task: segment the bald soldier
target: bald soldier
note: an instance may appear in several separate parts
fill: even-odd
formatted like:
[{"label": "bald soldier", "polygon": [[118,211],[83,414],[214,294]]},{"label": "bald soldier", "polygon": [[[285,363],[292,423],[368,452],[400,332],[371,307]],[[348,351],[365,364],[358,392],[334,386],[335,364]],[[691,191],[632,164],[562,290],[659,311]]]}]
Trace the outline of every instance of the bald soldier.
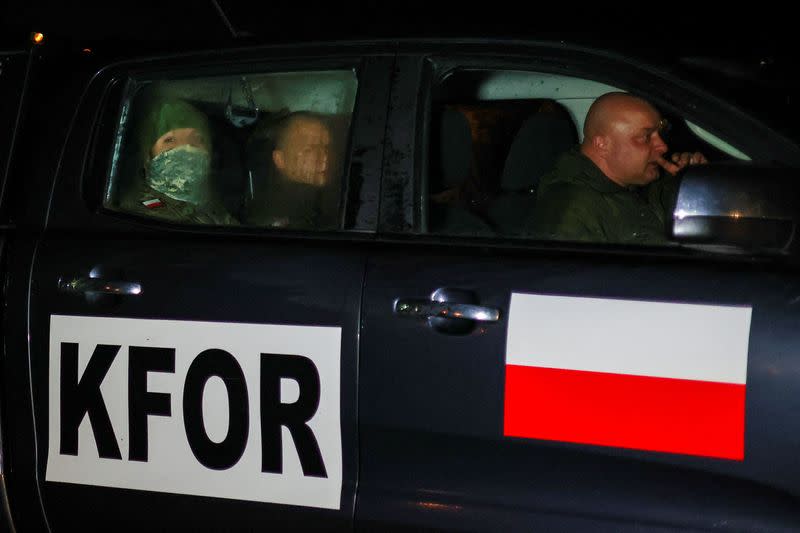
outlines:
[{"label": "bald soldier", "polygon": [[615,92],[600,96],[590,108],[585,121],[583,143],[561,156],[553,171],[542,178],[537,192],[536,207],[527,223],[528,233],[537,237],[560,240],[639,244],[666,244],[677,181],[674,177],[685,166],[708,163],[701,153],[677,153],[666,159],[668,148],[661,135],[664,123],[658,111],[645,100],[625,93]]},{"label": "bald soldier", "polygon": [[234,225],[239,223],[217,201],[210,182],[211,162],[211,141],[209,125],[206,116],[190,104],[180,100],[167,100],[156,103],[144,116],[138,129],[143,167],[142,174],[122,198],[120,209],[137,214],[183,224]]},{"label": "bald soldier", "polygon": [[298,111],[281,118],[266,129],[265,140],[255,140],[270,147],[270,161],[259,161],[257,171],[266,171],[264,191],[256,191],[256,198],[246,210],[246,220],[248,224],[272,227],[302,229],[331,229],[337,226],[338,209],[339,181],[334,179],[334,172],[339,170],[334,163],[333,141],[330,128],[324,116],[313,112]]}]

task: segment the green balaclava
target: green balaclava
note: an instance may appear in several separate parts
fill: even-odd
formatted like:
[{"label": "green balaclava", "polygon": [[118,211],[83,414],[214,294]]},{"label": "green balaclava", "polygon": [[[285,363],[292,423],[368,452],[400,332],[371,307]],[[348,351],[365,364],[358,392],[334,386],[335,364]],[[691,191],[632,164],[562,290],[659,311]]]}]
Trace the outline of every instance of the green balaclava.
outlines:
[{"label": "green balaclava", "polygon": [[210,131],[208,120],[204,114],[188,103],[178,100],[161,101],[146,117],[142,130],[142,147],[146,154],[146,180],[150,187],[172,198],[198,205],[207,202],[209,192],[210,156],[208,151],[189,145],[182,145],[163,152],[150,159],[151,150],[156,141],[167,132],[174,130],[188,128],[196,129],[206,141],[210,149]]}]

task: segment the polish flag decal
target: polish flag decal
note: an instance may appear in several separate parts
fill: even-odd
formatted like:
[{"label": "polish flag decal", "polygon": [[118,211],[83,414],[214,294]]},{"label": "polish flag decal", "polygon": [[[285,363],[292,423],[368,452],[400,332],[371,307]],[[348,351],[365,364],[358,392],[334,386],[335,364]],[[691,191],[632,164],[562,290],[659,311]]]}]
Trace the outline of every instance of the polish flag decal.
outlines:
[{"label": "polish flag decal", "polygon": [[507,338],[504,416],[504,436],[518,437],[738,460],[744,460],[745,404],[748,347],[752,307],[722,306],[538,295],[512,293]]}]

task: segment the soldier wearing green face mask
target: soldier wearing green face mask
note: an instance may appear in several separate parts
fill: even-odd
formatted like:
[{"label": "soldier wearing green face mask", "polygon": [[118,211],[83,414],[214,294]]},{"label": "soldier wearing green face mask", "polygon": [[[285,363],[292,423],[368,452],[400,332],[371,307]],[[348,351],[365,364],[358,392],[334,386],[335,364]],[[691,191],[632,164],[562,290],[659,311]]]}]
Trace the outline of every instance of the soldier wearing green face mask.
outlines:
[{"label": "soldier wearing green face mask", "polygon": [[123,197],[121,207],[125,211],[179,223],[213,225],[234,225],[238,223],[216,199],[210,184],[210,159],[211,147],[210,130],[206,116],[188,103],[177,100],[163,101],[145,116],[140,129],[140,140],[143,151],[144,168],[143,176]]}]

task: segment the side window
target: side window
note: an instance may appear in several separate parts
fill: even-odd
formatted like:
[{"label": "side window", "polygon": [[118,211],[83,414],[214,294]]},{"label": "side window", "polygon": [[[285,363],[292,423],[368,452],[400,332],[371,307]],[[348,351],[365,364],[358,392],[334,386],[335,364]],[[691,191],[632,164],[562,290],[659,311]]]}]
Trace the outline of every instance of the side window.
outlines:
[{"label": "side window", "polygon": [[[653,129],[632,165],[637,168],[611,169],[632,177],[630,183],[619,183],[608,178],[579,148],[584,141],[584,128],[589,109],[599,96],[623,89],[592,80],[541,72],[460,69],[452,71],[433,89],[428,157],[425,211],[428,233],[452,235],[639,244],[669,244],[667,230],[678,182],[655,162],[657,152],[669,159],[674,152],[700,152],[708,161],[751,160],[747,154],[705,130],[675,114],[651,106],[656,113],[646,117]],[[634,143],[633,132],[625,142]],[[625,164],[632,160],[630,149]],[[628,150],[618,142],[617,148]]]},{"label": "side window", "polygon": [[132,80],[120,116],[104,199],[106,209],[175,224],[226,226],[246,226],[314,230],[340,230],[345,201],[346,153],[358,83],[354,70],[253,74],[185,79]]}]

